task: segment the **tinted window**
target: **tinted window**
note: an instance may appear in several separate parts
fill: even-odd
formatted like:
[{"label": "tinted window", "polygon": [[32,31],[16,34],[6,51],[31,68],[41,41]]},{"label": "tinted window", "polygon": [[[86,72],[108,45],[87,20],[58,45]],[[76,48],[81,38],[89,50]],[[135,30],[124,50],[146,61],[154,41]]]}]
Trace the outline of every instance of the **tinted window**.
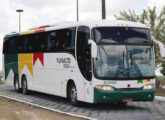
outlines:
[{"label": "tinted window", "polygon": [[88,41],[90,37],[90,31],[88,27],[80,27],[78,30],[77,40],[79,41],[79,44],[77,44],[77,48],[80,48],[78,47],[82,48],[84,45],[84,47],[88,45]]},{"label": "tinted window", "polygon": [[20,37],[16,39],[17,45],[17,52],[19,53],[23,53],[24,51],[24,39],[23,41],[22,37]]},{"label": "tinted window", "polygon": [[34,41],[33,46],[36,50],[38,52],[46,52],[47,43],[48,35],[45,33],[42,33],[34,35]]},{"label": "tinted window", "polygon": [[149,29],[138,28],[124,27],[101,27],[97,28],[94,28],[93,30],[94,38],[97,43],[131,43],[144,44],[151,43],[150,33]]},{"label": "tinted window", "polygon": [[35,35],[25,35],[27,36],[23,36],[24,46],[24,48],[25,52],[29,53],[33,52],[37,52],[36,49],[36,47],[35,47],[37,43],[37,41],[35,39]]},{"label": "tinted window", "polygon": [[15,49],[14,38],[10,38],[9,41],[9,51],[10,53],[14,53],[15,51]]},{"label": "tinted window", "polygon": [[8,53],[9,51],[9,40],[7,39],[3,40],[5,41],[3,47],[3,53]]},{"label": "tinted window", "polygon": [[65,51],[74,49],[75,38],[75,34],[76,28],[70,28],[68,29],[58,30],[50,32],[48,37],[47,46],[47,50],[52,52],[57,51]]},{"label": "tinted window", "polygon": [[57,51],[59,48],[59,41],[57,37],[57,31],[52,31],[54,32],[50,32],[48,37],[47,46],[47,50],[51,52],[53,51]]},{"label": "tinted window", "polygon": [[76,28],[69,28],[71,29],[66,29],[65,32],[65,37],[64,41],[66,42],[64,42],[65,46],[64,49],[68,50],[69,49],[74,49],[75,39],[75,34]]},{"label": "tinted window", "polygon": [[70,28],[66,29],[58,30],[50,32],[46,32],[34,34],[19,36],[17,37],[7,38],[4,43],[4,53],[29,53],[46,52],[51,52],[62,51],[66,51],[70,52],[74,54],[74,48],[75,38],[75,34],[76,28]]},{"label": "tinted window", "polygon": [[9,38],[5,39],[4,45],[3,48],[3,53],[16,53],[17,44],[16,39],[17,41],[17,37],[11,37],[13,38]]},{"label": "tinted window", "polygon": [[90,38],[90,31],[89,27],[82,26],[78,28],[77,35],[77,57],[78,63],[80,70],[83,75],[87,80],[91,80],[91,71],[90,73],[91,69],[91,61],[90,50],[90,46],[88,45],[88,41]]}]

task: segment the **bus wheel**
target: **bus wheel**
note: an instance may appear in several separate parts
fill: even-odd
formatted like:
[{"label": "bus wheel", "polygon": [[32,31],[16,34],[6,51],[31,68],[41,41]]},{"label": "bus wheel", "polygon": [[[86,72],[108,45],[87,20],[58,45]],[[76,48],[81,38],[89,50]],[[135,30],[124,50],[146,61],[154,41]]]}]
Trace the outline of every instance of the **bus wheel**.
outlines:
[{"label": "bus wheel", "polygon": [[16,75],[14,78],[14,85],[15,91],[19,93],[21,90],[20,88],[18,76]]},{"label": "bus wheel", "polygon": [[69,100],[73,106],[79,106],[79,101],[77,101],[77,91],[76,87],[74,83],[72,83],[69,87],[69,91],[67,92],[69,92],[68,96]]},{"label": "bus wheel", "polygon": [[23,76],[22,79],[22,92],[25,96],[28,92],[28,89],[27,80],[25,76]]}]

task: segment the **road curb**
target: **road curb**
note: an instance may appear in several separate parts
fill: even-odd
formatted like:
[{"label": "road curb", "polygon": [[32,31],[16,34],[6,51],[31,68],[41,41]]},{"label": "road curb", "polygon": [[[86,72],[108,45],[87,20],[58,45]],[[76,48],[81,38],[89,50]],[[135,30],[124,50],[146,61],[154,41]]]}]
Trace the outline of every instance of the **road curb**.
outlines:
[{"label": "road curb", "polygon": [[155,99],[161,101],[165,101],[165,97],[159,96],[155,96]]},{"label": "road curb", "polygon": [[62,114],[68,115],[71,116],[85,119],[92,120],[97,120],[97,119],[85,116],[73,114],[71,113],[65,112],[55,109],[50,108],[43,106],[39,105],[24,101],[16,99],[17,98],[12,98],[4,95],[0,95],[0,97],[5,98],[18,102],[29,105],[37,107],[43,109],[55,112]]}]

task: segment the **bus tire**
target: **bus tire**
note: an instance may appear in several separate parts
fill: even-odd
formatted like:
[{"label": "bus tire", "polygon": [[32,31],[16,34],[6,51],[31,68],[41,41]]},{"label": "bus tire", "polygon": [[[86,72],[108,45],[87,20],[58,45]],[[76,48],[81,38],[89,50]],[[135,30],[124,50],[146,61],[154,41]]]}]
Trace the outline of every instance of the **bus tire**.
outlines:
[{"label": "bus tire", "polygon": [[26,76],[22,76],[22,93],[25,95],[29,94],[28,93],[28,86]]},{"label": "bus tire", "polygon": [[14,78],[14,87],[16,92],[19,93],[21,92],[21,89],[20,88],[18,75],[15,75]]},{"label": "bus tire", "polygon": [[79,106],[80,104],[80,103],[77,99],[77,91],[76,87],[74,83],[71,83],[69,86],[68,92],[68,96],[70,103],[74,106]]}]

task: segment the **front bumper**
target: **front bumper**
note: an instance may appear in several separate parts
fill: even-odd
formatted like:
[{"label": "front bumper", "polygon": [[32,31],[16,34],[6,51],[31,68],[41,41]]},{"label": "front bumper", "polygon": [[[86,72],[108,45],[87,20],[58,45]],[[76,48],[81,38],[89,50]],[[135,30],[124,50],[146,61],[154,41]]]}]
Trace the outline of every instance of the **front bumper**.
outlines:
[{"label": "front bumper", "polygon": [[101,90],[94,88],[94,103],[102,103],[117,102],[122,102],[124,98],[125,99],[132,99],[132,101],[153,101],[154,99],[156,89],[155,91],[155,89],[147,90],[140,89],[136,90],[120,90],[116,89],[113,91],[107,91]]}]

